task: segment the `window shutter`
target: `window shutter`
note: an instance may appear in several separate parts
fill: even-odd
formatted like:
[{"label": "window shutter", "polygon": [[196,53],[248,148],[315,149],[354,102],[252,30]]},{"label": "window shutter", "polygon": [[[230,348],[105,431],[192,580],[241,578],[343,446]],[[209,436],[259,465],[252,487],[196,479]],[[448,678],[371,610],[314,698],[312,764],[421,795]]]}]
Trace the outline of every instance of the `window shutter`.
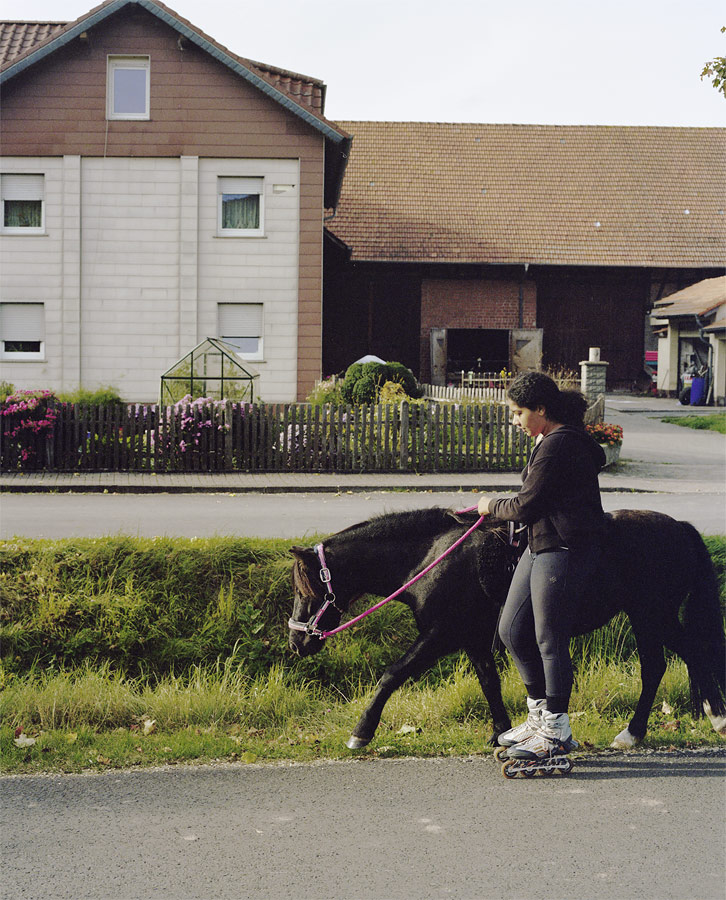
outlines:
[{"label": "window shutter", "polygon": [[260,177],[218,177],[219,194],[262,194],[263,179]]},{"label": "window shutter", "polygon": [[45,341],[44,314],[44,303],[1,303],[0,308],[0,339],[4,341]]},{"label": "window shutter", "polygon": [[44,174],[2,174],[2,200],[44,200]]},{"label": "window shutter", "polygon": [[257,337],[262,335],[263,304],[244,304],[222,303],[218,305],[218,313],[219,335],[233,337]]}]

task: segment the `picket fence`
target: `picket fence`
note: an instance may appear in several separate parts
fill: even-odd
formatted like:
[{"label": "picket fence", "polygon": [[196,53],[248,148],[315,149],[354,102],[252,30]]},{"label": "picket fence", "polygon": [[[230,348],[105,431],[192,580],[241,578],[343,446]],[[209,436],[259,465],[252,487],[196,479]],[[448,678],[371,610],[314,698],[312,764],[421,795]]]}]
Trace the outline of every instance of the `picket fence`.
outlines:
[{"label": "picket fence", "polygon": [[132,471],[181,472],[250,471],[423,472],[519,469],[525,464],[532,441],[511,425],[506,408],[499,403],[455,405],[439,403],[386,404],[338,407],[301,404],[241,404],[218,402],[184,408],[118,404],[93,406],[58,404],[52,434],[18,438],[8,437],[17,424],[13,416],[4,417],[0,445],[0,468],[4,471]]}]

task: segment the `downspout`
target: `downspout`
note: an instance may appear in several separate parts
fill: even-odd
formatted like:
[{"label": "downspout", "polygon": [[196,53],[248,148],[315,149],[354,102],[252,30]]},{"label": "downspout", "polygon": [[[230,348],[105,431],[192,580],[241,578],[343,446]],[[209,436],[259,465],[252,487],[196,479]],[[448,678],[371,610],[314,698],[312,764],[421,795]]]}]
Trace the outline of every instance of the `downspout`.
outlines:
[{"label": "downspout", "polygon": [[527,276],[529,265],[529,263],[523,263],[523,275],[519,282],[518,305],[518,329],[524,329],[524,282]]}]

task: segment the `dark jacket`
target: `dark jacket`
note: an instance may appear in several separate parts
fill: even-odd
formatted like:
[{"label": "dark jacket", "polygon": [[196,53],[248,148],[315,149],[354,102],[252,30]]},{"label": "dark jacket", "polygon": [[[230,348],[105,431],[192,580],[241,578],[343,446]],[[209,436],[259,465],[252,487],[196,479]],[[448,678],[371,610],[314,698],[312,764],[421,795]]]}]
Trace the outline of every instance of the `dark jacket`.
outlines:
[{"label": "dark jacket", "polygon": [[536,445],[522,474],[523,486],[514,498],[496,498],[489,503],[490,514],[502,519],[520,522],[527,525],[530,550],[536,553],[562,546],[574,549],[586,548],[598,543],[605,524],[598,483],[598,473],[605,463],[605,452],[581,427],[561,426],[546,436]]}]

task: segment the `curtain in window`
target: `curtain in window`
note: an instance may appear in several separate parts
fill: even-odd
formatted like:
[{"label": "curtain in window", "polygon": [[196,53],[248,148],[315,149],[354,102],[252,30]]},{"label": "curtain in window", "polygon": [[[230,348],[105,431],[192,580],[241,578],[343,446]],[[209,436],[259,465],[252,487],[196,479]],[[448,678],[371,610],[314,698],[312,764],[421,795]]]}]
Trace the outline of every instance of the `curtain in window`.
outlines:
[{"label": "curtain in window", "polygon": [[37,200],[6,200],[4,203],[4,227],[27,227],[40,228],[42,225],[42,202]]},{"label": "curtain in window", "polygon": [[1,187],[3,206],[3,225],[7,228],[42,228],[42,208],[44,196],[44,174],[3,174],[1,178]]},{"label": "curtain in window", "polygon": [[222,229],[259,229],[259,195],[222,194]]}]

